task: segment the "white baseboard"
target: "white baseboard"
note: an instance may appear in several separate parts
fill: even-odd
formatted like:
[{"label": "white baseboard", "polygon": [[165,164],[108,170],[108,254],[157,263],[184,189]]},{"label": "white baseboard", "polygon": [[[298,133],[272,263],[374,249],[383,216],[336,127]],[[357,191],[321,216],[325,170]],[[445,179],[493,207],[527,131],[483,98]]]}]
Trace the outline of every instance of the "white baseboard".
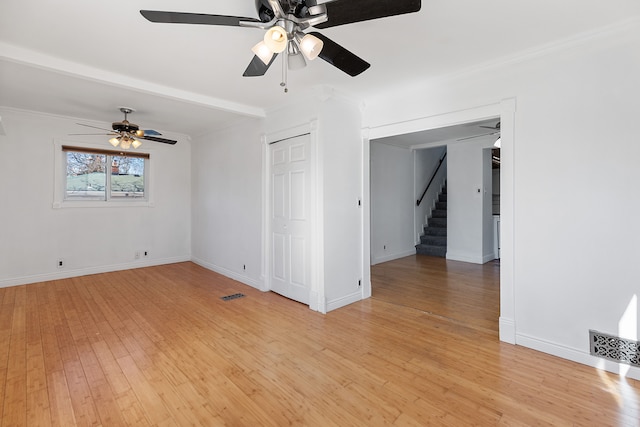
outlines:
[{"label": "white baseboard", "polygon": [[447,250],[446,257],[449,260],[465,262],[477,264],[483,264],[487,262],[491,261],[495,259],[493,254],[482,256],[471,254]]},{"label": "white baseboard", "polygon": [[13,278],[0,280],[0,288],[23,285],[42,282],[103,273],[133,269],[189,261],[191,260],[190,256],[177,257],[149,260],[140,260],[126,263],[91,267],[76,269],[65,269],[60,271]]},{"label": "white baseboard", "polygon": [[371,265],[373,265],[381,263],[386,262],[416,254],[416,250],[414,246],[414,248],[410,249],[400,252],[392,254],[381,256],[373,256],[371,261]]},{"label": "white baseboard", "polygon": [[262,291],[265,291],[264,286],[262,282],[251,278],[233,271],[202,260],[194,257],[189,260],[205,268],[237,281]]},{"label": "white baseboard", "polygon": [[626,377],[640,380],[640,368],[634,367],[593,356],[589,353],[578,349],[539,339],[525,334],[516,334],[516,344],[526,347],[548,354],[589,366],[617,374]]},{"label": "white baseboard", "polygon": [[352,303],[362,300],[362,292],[359,291],[354,293],[331,301],[327,301],[326,308],[327,312],[343,307]]},{"label": "white baseboard", "polygon": [[515,322],[511,319],[503,317],[499,317],[499,340],[511,344],[516,344],[516,335]]}]

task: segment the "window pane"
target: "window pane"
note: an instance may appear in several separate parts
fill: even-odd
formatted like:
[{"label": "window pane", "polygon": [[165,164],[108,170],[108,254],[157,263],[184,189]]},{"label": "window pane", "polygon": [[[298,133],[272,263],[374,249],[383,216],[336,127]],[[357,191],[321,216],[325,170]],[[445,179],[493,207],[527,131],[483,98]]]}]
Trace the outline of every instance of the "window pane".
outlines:
[{"label": "window pane", "polygon": [[106,180],[105,169],[106,155],[74,152],[66,152],[66,167],[67,171],[66,180],[66,192],[65,197],[68,199],[105,199],[105,190]]},{"label": "window pane", "polygon": [[141,158],[134,158],[123,156],[111,156],[112,163],[111,166],[111,199],[136,198],[142,198],[145,196],[144,177],[144,173],[145,159]]}]

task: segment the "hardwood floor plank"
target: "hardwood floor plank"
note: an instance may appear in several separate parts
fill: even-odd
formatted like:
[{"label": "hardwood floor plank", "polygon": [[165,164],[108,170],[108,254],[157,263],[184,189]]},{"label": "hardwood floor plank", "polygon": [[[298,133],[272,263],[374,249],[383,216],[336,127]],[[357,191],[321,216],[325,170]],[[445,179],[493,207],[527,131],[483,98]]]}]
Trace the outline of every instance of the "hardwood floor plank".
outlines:
[{"label": "hardwood floor plank", "polygon": [[153,385],[149,383],[143,374],[140,370],[131,356],[125,356],[117,360],[120,367],[127,378],[141,406],[145,413],[145,418],[149,419],[151,423],[159,425],[163,422],[171,418],[171,416],[158,392],[154,389]]},{"label": "hardwood floor plank", "polygon": [[61,427],[78,425],[76,421],[69,388],[68,388],[65,376],[64,371],[52,371],[48,376],[48,393],[50,404],[52,426]]}]

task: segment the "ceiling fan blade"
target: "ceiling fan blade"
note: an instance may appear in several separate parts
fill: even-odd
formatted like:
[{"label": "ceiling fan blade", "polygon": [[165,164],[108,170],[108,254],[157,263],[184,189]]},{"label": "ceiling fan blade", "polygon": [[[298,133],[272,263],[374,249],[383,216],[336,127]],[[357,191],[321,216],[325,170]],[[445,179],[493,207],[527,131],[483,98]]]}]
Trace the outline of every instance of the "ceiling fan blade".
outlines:
[{"label": "ceiling fan blade", "polygon": [[79,123],[75,123],[78,125],[88,127],[105,131],[112,132],[114,131],[111,129],[107,129],[90,125]]},{"label": "ceiling fan blade", "polygon": [[395,0],[391,1],[385,0],[336,0],[325,4],[327,11],[328,21],[314,26],[321,29],[352,23],[387,17],[404,14],[418,12],[421,8],[421,0]]},{"label": "ceiling fan blade", "polygon": [[74,136],[85,136],[94,135],[109,136],[113,136],[118,134],[110,133],[91,133],[87,134],[79,133],[73,133],[67,135]]},{"label": "ceiling fan blade", "polygon": [[323,41],[324,45],[319,55],[320,58],[333,65],[353,77],[358,75],[366,70],[370,67],[370,64],[349,51],[325,36],[318,32],[309,32]]},{"label": "ceiling fan blade", "polygon": [[144,132],[144,136],[158,136],[163,135],[157,131],[150,129],[142,130],[143,134]]},{"label": "ceiling fan blade", "polygon": [[177,141],[168,139],[151,136],[145,136],[147,135],[138,138],[142,139],[152,141],[169,144],[174,145],[178,142]]},{"label": "ceiling fan blade", "polygon": [[498,131],[501,129],[501,123],[499,122],[497,122],[496,125],[492,126],[478,126],[482,128],[490,129]]},{"label": "ceiling fan blade", "polygon": [[254,18],[220,15],[216,15],[193,13],[160,11],[144,10],[140,10],[141,15],[151,22],[160,23],[171,23],[194,24],[232,26],[240,26],[240,21],[249,22],[262,22]]},{"label": "ceiling fan blade", "polygon": [[455,141],[462,141],[477,138],[485,136],[487,136],[499,134],[498,130],[497,132],[493,132],[476,135],[460,138]]},{"label": "ceiling fan blade", "polygon": [[269,64],[265,64],[258,56],[254,56],[247,68],[243,74],[244,77],[252,77],[263,76],[275,60],[278,54],[274,54],[270,60]]}]

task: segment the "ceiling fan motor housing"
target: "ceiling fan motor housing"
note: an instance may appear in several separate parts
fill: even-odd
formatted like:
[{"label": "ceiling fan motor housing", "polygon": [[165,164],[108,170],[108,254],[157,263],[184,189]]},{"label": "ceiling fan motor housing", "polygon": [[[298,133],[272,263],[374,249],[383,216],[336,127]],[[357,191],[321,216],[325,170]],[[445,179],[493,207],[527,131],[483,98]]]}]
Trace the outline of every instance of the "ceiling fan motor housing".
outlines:
[{"label": "ceiling fan motor housing", "polygon": [[[285,14],[292,14],[298,18],[303,18],[310,15],[310,8],[317,6],[317,0],[278,0]],[[268,1],[269,0],[255,0],[256,8],[259,19],[263,22],[269,22],[275,18],[275,13]]]},{"label": "ceiling fan motor housing", "polygon": [[256,8],[260,21],[264,22],[268,22],[275,18],[275,14],[272,9],[267,0],[255,0]]},{"label": "ceiling fan motor housing", "polygon": [[117,132],[125,132],[134,133],[139,130],[139,126],[135,124],[131,123],[126,120],[125,120],[121,122],[113,122],[112,125],[112,129]]}]

